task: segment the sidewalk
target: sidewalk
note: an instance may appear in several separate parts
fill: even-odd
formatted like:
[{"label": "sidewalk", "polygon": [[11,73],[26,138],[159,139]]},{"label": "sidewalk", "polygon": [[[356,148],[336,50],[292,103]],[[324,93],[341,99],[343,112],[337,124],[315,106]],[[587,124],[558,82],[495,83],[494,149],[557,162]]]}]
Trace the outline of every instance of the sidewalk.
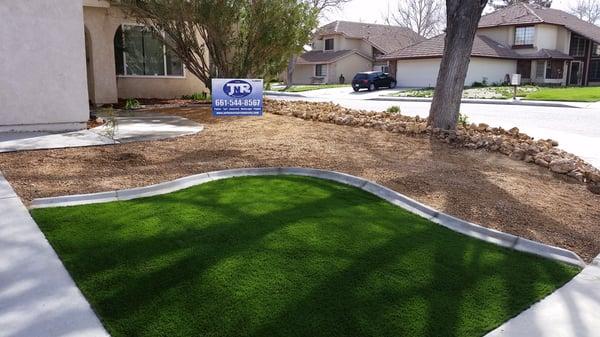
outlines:
[{"label": "sidewalk", "polygon": [[600,336],[600,256],[598,256],[593,264],[587,267],[577,276],[564,286],[530,308],[491,332],[485,337],[595,337]]},{"label": "sidewalk", "polygon": [[110,337],[107,333],[86,300],[69,275],[56,254],[18,197],[0,173],[0,337],[64,337],[68,336],[89,337]]},{"label": "sidewalk", "polygon": [[141,112],[127,116],[117,117],[117,126],[113,138],[109,138],[105,125],[93,129],[59,133],[37,132],[0,132],[0,152],[64,148],[106,145],[139,141],[148,141],[165,139],[198,133],[204,129],[202,125],[188,119],[176,116],[169,116],[148,112]]}]

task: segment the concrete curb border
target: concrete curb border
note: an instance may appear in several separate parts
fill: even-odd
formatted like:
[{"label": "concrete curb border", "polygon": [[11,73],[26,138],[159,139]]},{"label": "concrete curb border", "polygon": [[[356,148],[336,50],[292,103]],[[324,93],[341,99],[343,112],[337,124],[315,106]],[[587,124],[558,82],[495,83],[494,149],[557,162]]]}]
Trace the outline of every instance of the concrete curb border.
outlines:
[{"label": "concrete curb border", "polygon": [[[553,101],[533,101],[515,100],[515,101],[508,99],[462,99],[460,103],[469,104],[480,104],[503,105],[517,105],[528,106],[551,107],[560,107],[577,108],[581,108],[580,106],[574,105],[567,102],[562,103]],[[367,100],[377,101],[422,102],[430,102],[433,100],[430,98],[408,97],[395,97],[391,96],[389,97],[378,97],[368,98]]]},{"label": "concrete curb border", "polygon": [[211,181],[235,177],[250,176],[283,175],[293,175],[314,177],[329,180],[356,187],[373,194],[397,206],[447,228],[473,238],[504,247],[585,268],[585,262],[575,253],[569,250],[537,242],[468,222],[438,211],[417,201],[376,183],[349,174],[319,169],[285,167],[287,168],[247,168],[226,170],[203,173],[145,187],[98,193],[45,198],[33,199],[30,209],[40,208],[69,206],[127,200],[169,193]]}]

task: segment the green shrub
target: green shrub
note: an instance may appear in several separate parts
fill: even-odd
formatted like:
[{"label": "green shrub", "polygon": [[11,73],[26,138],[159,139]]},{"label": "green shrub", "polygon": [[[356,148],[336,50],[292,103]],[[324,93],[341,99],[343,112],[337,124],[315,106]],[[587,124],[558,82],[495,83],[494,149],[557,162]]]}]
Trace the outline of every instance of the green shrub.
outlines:
[{"label": "green shrub", "polygon": [[200,101],[204,101],[209,99],[209,95],[205,92],[197,92],[190,95],[184,95],[183,94],[182,99]]},{"label": "green shrub", "polygon": [[401,111],[400,107],[398,106],[392,106],[387,109],[387,112],[392,113],[400,113]]},{"label": "green shrub", "polygon": [[458,119],[458,123],[463,126],[465,126],[469,125],[469,117],[465,114],[459,113]]},{"label": "green shrub", "polygon": [[125,103],[125,110],[132,110],[137,109],[141,107],[140,102],[136,99],[132,98],[128,98]]}]

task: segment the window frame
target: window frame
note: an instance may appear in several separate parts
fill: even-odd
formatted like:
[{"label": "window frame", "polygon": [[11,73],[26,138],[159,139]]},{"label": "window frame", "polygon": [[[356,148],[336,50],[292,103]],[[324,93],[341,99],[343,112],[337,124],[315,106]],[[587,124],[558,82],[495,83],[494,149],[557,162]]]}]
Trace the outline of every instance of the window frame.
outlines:
[{"label": "window frame", "polygon": [[[572,35],[569,42],[569,56],[578,57],[585,57],[586,51],[586,41],[587,39],[579,35],[572,33]],[[578,42],[577,46],[579,47],[580,42],[582,46],[581,50],[581,54],[574,54],[572,53],[574,45],[571,43],[575,40],[579,41]],[[580,51],[578,47],[576,51]]]},{"label": "window frame", "polygon": [[[327,77],[328,69],[327,64],[315,64],[314,78],[315,77]],[[319,67],[321,67],[321,71],[322,75],[319,75],[317,69],[318,71]]]},{"label": "window frame", "polygon": [[[547,80],[560,80],[564,79],[565,74],[564,67],[564,60],[547,60],[545,63],[545,77],[543,77]],[[553,73],[552,70],[552,66],[553,64],[557,64],[560,63],[561,65],[559,69],[561,70],[559,71],[561,75],[560,77],[552,77]]]},{"label": "window frame", "polygon": [[[535,25],[528,25],[524,26],[516,26],[515,28],[514,35],[513,48],[530,48],[534,47],[535,41],[536,32]],[[519,29],[532,29],[531,39],[531,43],[517,43],[517,33]],[[528,34],[524,34],[524,39],[527,35]],[[525,42],[529,42],[527,41],[522,41]]]},{"label": "window frame", "polygon": [[[517,60],[517,73],[519,73],[521,75],[522,79],[531,79],[531,75],[532,71],[531,72],[532,64],[532,60]],[[528,63],[529,67],[527,75],[529,76],[523,76],[526,74],[521,74],[519,71],[519,63]]]},{"label": "window frame", "polygon": [[[600,82],[600,63],[600,59],[592,59],[589,64],[589,68],[588,79],[589,82]],[[593,77],[594,73],[598,73],[599,75],[598,77]]]},{"label": "window frame", "polygon": [[[167,54],[166,56],[167,49],[166,45],[160,41],[162,44],[163,58],[163,66],[165,75],[131,75],[127,74],[127,58],[125,50],[122,51],[123,66],[123,70],[124,74],[117,74],[116,76],[119,78],[129,78],[152,79],[187,79],[187,73],[185,65],[181,60],[182,66],[182,75],[167,75]],[[145,25],[137,23],[124,23],[119,25],[122,32],[125,26],[136,27],[146,27]],[[165,32],[162,32],[163,37],[164,36]]]},{"label": "window frame", "polygon": [[[335,47],[335,39],[333,38],[325,38],[324,41],[324,51],[334,51]],[[327,46],[327,41],[331,41],[331,49],[328,49]]]}]

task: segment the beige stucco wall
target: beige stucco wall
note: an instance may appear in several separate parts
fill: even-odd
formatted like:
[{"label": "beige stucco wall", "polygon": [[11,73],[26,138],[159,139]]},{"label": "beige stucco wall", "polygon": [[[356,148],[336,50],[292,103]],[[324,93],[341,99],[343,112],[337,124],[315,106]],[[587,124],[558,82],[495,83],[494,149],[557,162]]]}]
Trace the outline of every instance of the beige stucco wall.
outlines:
[{"label": "beige stucco wall", "polygon": [[345,78],[345,82],[349,83],[357,72],[371,71],[373,66],[371,60],[365,58],[357,54],[353,54],[340,60],[336,63],[334,74],[330,74],[330,83],[339,83],[339,77],[343,74]]},{"label": "beige stucco wall", "polygon": [[108,8],[102,7],[94,7],[84,6],[84,24],[91,41],[91,48],[92,52],[89,57],[92,65],[93,85],[90,89],[90,96],[95,104],[115,103],[118,98],[175,98],[201,91],[207,91],[206,87],[193,75],[188,71],[184,72],[185,76],[180,78],[173,78],[146,76],[129,77],[116,75],[114,49],[114,36],[120,24],[136,24],[135,19],[128,17],[117,7],[112,6]]},{"label": "beige stucco wall", "polygon": [[514,38],[514,32],[513,27],[507,26],[498,26],[500,27],[481,28],[477,30],[477,34],[486,36],[494,40],[507,45],[512,45]]},{"label": "beige stucco wall", "polygon": [[[433,58],[431,59],[398,60],[397,65],[397,71],[396,76],[399,87],[435,87],[439,70],[440,58]],[[516,70],[516,61],[512,60],[496,59],[473,57],[471,60],[465,81],[465,85],[470,85],[476,81],[481,82],[485,76],[488,83],[498,82],[502,82],[506,74],[514,73]]]},{"label": "beige stucco wall", "polygon": [[311,84],[311,79],[315,73],[315,64],[297,64],[294,69],[293,78],[293,84]]},{"label": "beige stucco wall", "polygon": [[70,0],[28,0],[26,1],[0,1],[0,130],[63,130],[84,128],[89,115],[86,77],[82,1]]}]

